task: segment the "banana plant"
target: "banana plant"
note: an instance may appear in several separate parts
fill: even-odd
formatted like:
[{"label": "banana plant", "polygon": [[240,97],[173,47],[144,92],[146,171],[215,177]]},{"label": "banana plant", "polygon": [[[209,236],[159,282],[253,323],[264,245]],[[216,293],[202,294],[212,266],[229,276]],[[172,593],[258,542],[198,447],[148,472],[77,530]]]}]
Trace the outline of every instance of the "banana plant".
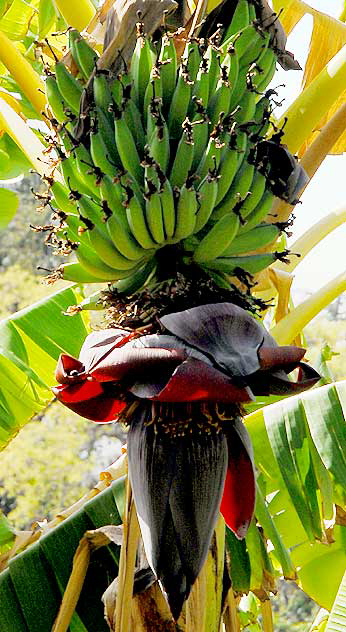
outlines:
[{"label": "banana plant", "polygon": [[[277,60],[283,67],[297,68],[297,63],[285,47],[286,39],[265,0],[253,4],[240,0],[228,16],[217,58],[214,43],[201,56],[201,41],[187,36],[197,34],[204,15],[201,36],[210,37],[215,23],[226,20],[222,7],[200,2],[181,18],[188,44],[169,37],[155,66],[155,49],[144,31],[159,26],[157,11],[144,13],[136,34],[128,12],[108,2],[97,12],[88,0],[75,7],[63,0],[53,5],[41,2],[38,23],[31,19],[29,3],[20,29],[15,29],[15,2],[0,21],[4,46],[0,56],[7,69],[2,85],[20,95],[17,106],[0,96],[0,122],[4,140],[14,142],[22,156],[48,181],[60,221],[53,238],[67,237],[69,247],[77,244],[78,263],[68,264],[56,275],[77,282],[117,281],[118,305],[141,306],[140,288],[155,288],[166,265],[171,277],[200,267],[218,288],[203,287],[208,305],[193,302],[191,291],[177,306],[159,294],[163,307],[148,302],[150,320],[91,334],[82,306],[71,320],[62,315],[78,298],[76,288],[67,289],[3,322],[1,440],[3,445],[50,400],[49,377],[60,353],[53,391],[59,401],[83,416],[100,423],[117,418],[128,424],[128,456],[131,485],[124,478],[123,460],[109,471],[110,487],[100,485],[57,521],[24,538],[12,531],[5,520],[0,523],[4,570],[0,576],[3,630],[111,630],[126,632],[132,627],[219,630],[222,617],[227,630],[239,630],[236,597],[250,591],[260,600],[264,631],[273,629],[268,601],[279,575],[298,581],[321,605],[330,610],[345,566],[344,527],[345,497],[345,382],[332,384],[300,394],[319,380],[315,371],[301,361],[305,350],[291,343],[315,314],[345,289],[345,273],[305,303],[278,320],[269,334],[246,310],[259,306],[249,280],[265,261],[264,291],[277,294],[282,316],[283,289],[274,252],[262,254],[263,241],[250,248],[249,237],[255,192],[261,205],[253,227],[266,216],[276,195],[281,205],[292,206],[308,178],[301,165],[315,125],[329,118],[335,142],[341,144],[339,102],[345,86],[344,23],[326,21],[314,11],[320,33],[336,28],[326,67],[306,74],[306,87],[287,113],[287,125],[273,120],[267,95],[250,141],[244,129],[255,116],[258,90],[267,85]],[[30,109],[47,121],[55,142],[39,140],[25,119]],[[293,1],[284,12],[293,25],[307,5]],[[41,47],[41,61],[34,60],[30,46],[36,32],[47,37]],[[317,568],[336,568],[332,581],[316,586]],[[326,143],[309,164],[309,176],[332,148]],[[68,54],[63,34],[54,40],[51,32],[63,24],[70,25]],[[221,194],[217,184],[233,168],[233,178]],[[122,81],[118,80],[115,50],[121,50]],[[100,48],[100,34],[108,11],[104,52]],[[170,267],[165,251],[179,259],[179,267]],[[263,84],[261,60],[264,53],[268,70]],[[200,191],[190,173],[193,164],[201,183]],[[43,66],[50,66],[44,90],[41,75]],[[227,74],[238,56],[237,78]],[[134,49],[129,75],[122,67]],[[168,13],[175,3],[166,2],[160,7]],[[206,68],[215,84],[206,87]],[[168,162],[175,151],[185,159]],[[296,382],[286,376],[298,368]],[[228,168],[222,171],[224,145]],[[116,31],[119,20],[129,28]],[[313,243],[327,234],[323,227]],[[106,622],[100,599],[104,592]],[[230,296],[230,277],[237,280]],[[28,587],[43,599],[32,599]],[[290,152],[300,151],[300,164]],[[244,409],[252,410],[241,424]],[[47,165],[47,150],[55,157]],[[185,176],[178,170],[189,163]],[[339,224],[331,218],[329,230]],[[191,155],[195,144],[201,153]]]}]

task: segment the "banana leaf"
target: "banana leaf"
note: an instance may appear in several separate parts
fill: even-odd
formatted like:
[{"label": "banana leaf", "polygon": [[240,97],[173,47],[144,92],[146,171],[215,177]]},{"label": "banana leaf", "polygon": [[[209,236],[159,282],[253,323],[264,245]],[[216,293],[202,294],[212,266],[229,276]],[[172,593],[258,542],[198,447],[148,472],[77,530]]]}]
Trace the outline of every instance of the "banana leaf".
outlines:
[{"label": "banana leaf", "polygon": [[64,311],[82,297],[75,288],[70,287],[52,295],[0,322],[0,449],[4,447],[31,418],[35,414],[44,408],[52,399],[50,387],[54,381],[54,371],[57,360],[61,352],[65,352],[78,355],[81,342],[88,333],[85,316],[76,315],[72,320],[64,315]]}]

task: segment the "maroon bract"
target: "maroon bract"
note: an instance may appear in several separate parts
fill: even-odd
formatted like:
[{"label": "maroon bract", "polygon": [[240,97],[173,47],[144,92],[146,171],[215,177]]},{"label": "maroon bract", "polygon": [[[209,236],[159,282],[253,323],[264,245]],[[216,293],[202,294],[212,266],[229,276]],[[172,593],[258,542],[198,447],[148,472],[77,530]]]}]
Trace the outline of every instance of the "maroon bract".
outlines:
[{"label": "maroon bract", "polygon": [[[160,320],[162,333],[139,336],[121,329],[109,329],[92,333],[85,340],[78,360],[65,354],[60,357],[56,372],[57,386],[52,389],[60,402],[87,418],[99,422],[114,421],[130,402],[138,402],[129,419],[128,446],[129,472],[143,539],[149,563],[164,589],[173,614],[176,619],[205,560],[220,508],[227,524],[239,539],[244,538],[253,515],[255,502],[255,473],[251,442],[241,419],[239,405],[253,400],[256,395],[280,394],[285,395],[298,393],[314,385],[319,379],[318,373],[302,362],[305,350],[294,346],[280,347],[259,322],[243,309],[228,303],[201,306],[164,316]],[[288,374],[298,368],[297,381],[291,381]]]}]

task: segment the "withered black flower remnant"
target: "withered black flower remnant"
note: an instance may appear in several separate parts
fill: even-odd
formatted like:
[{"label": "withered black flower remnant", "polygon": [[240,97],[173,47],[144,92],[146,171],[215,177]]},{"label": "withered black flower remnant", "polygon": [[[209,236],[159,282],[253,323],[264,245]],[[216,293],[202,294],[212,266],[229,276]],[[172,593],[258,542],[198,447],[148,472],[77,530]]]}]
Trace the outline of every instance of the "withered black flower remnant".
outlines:
[{"label": "withered black flower remnant", "polygon": [[[215,525],[220,509],[228,526],[240,540],[244,538],[253,515],[255,500],[255,482],[254,463],[250,439],[241,418],[241,405],[254,399],[255,395],[279,394],[284,395],[298,393],[314,385],[319,379],[319,374],[301,360],[306,350],[292,346],[279,346],[259,322],[243,309],[229,303],[204,305],[176,313],[167,314],[160,319],[161,333],[144,335],[120,329],[109,329],[92,333],[85,340],[78,360],[66,355],[61,355],[56,373],[59,386],[52,388],[60,402],[89,419],[105,422],[118,419],[127,423],[129,473],[146,553],[151,567],[166,594],[173,616],[177,619],[206,558]],[[288,374],[298,368],[297,381],[291,381]]]}]

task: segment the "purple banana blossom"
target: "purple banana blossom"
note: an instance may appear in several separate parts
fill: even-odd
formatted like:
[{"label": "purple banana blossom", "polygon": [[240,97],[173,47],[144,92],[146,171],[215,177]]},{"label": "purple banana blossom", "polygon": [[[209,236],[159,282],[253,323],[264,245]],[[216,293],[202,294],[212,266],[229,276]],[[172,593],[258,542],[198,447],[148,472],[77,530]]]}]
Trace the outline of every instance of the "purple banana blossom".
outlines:
[{"label": "purple banana blossom", "polygon": [[[128,449],[129,473],[146,553],[151,567],[166,594],[173,616],[177,619],[206,558],[218,514],[220,509],[227,524],[239,539],[244,538],[253,515],[255,500],[255,474],[251,443],[240,415],[240,405],[254,399],[256,395],[280,394],[285,395],[298,393],[314,385],[319,379],[318,373],[301,361],[306,350],[294,346],[280,347],[259,322],[241,308],[228,303],[201,306],[164,316],[159,320],[163,333],[140,335],[119,328],[93,332],[85,340],[78,360],[66,355],[61,355],[55,376],[60,385],[52,388],[59,401],[88,419],[100,422],[115,420],[122,415],[126,419],[126,406],[135,403],[129,416]],[[297,381],[291,381],[288,375],[293,369],[298,369]]]}]

